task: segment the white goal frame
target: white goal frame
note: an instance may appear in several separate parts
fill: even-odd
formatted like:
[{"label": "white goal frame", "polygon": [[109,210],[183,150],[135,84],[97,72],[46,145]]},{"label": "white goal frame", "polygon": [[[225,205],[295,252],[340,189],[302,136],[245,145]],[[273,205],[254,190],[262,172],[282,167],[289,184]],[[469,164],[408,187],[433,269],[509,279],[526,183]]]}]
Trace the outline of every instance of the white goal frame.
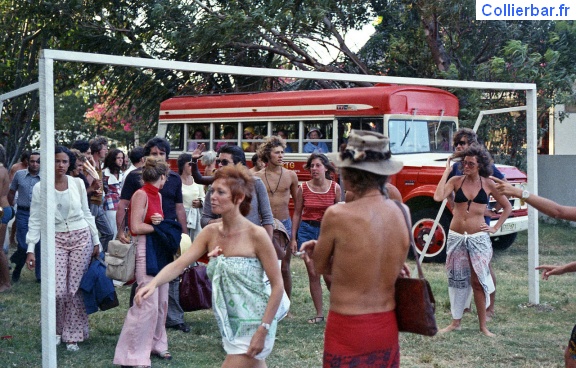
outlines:
[{"label": "white goal frame", "polygon": [[[45,49],[41,51],[39,68],[41,155],[43,164],[40,171],[43,184],[41,193],[42,203],[41,237],[43,249],[41,294],[42,367],[57,367],[55,309],[55,226],[54,219],[55,211],[54,168],[50,163],[54,163],[54,80],[53,67],[55,61],[152,69],[164,69],[203,73],[240,75],[354,82],[385,83],[408,85],[421,85],[445,88],[456,88],[513,91],[525,91],[526,96],[528,190],[537,195],[537,138],[536,85],[525,83],[506,83],[427,79],[349,74],[246,67],[161,60]],[[539,304],[539,287],[538,272],[534,269],[538,264],[538,232],[537,211],[529,205],[528,216],[528,255],[529,303]]]}]

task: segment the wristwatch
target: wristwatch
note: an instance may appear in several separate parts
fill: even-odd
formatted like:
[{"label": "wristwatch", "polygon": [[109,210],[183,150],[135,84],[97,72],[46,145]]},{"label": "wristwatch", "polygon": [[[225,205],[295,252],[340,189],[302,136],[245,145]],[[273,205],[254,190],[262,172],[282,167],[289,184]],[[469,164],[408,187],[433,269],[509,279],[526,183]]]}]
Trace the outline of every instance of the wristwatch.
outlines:
[{"label": "wristwatch", "polygon": [[270,324],[263,322],[261,324],[262,328],[263,326],[268,332],[270,329]]}]

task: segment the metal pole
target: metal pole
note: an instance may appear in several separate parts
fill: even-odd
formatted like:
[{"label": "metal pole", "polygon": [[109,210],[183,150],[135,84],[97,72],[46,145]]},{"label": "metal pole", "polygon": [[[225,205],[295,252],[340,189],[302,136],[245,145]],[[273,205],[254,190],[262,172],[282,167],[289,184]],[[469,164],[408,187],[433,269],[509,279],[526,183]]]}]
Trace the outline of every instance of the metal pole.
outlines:
[{"label": "metal pole", "polygon": [[53,59],[45,58],[42,52],[39,62],[40,86],[40,99],[41,163],[40,172],[41,184],[41,235],[42,259],[37,261],[41,262],[41,316],[42,338],[42,367],[47,368],[57,368],[56,339],[56,312],[55,281],[55,219],[54,154],[54,94],[53,71]]},{"label": "metal pole", "polygon": [[[538,194],[537,186],[538,182],[537,161],[537,144],[538,140],[537,133],[537,101],[536,88],[526,90],[526,97],[527,141],[527,149],[528,189],[531,193]],[[531,206],[528,206],[528,271],[529,293],[529,302],[533,304],[539,304],[539,275],[535,268],[539,262],[538,214],[538,211]]]}]

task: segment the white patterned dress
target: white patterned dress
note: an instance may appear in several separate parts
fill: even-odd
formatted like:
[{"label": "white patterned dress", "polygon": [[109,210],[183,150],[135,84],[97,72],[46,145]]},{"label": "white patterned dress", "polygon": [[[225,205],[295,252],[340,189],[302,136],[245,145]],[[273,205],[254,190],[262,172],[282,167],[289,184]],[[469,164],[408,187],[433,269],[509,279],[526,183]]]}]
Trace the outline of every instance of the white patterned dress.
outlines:
[{"label": "white patterned dress", "polygon": [[[208,275],[212,283],[212,298],[213,308],[222,337],[223,345],[227,354],[245,354],[249,348],[252,337],[260,325],[270,296],[270,289],[266,288],[263,280],[264,270],[259,259],[246,257],[226,257],[222,255],[210,259],[207,269]],[[256,359],[264,359],[271,353],[274,343],[277,326],[277,318],[274,318],[265,340],[264,350],[256,356]]]}]

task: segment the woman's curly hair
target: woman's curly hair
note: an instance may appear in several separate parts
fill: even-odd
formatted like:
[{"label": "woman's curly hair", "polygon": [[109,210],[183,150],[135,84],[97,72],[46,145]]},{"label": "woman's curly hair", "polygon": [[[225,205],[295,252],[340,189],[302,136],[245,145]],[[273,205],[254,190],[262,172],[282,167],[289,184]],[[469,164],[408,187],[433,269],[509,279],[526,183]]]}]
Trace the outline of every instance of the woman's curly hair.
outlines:
[{"label": "woman's curly hair", "polygon": [[[473,143],[465,150],[459,152],[455,152],[454,158],[458,158],[463,160],[466,157],[476,157],[479,168],[479,175],[483,177],[487,177],[493,174],[492,166],[493,161],[489,152],[483,146],[479,144]],[[459,162],[461,172],[463,169],[463,165]]]}]

